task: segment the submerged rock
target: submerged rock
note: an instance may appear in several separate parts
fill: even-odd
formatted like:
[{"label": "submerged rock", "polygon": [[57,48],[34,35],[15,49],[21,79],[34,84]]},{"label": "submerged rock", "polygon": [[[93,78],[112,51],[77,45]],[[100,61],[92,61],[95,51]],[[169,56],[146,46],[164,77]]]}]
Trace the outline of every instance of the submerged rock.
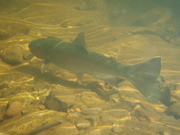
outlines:
[{"label": "submerged rock", "polygon": [[22,134],[27,134],[31,132],[34,132],[40,128],[44,126],[44,124],[52,123],[56,122],[60,122],[62,123],[64,121],[66,113],[65,115],[65,113],[49,110],[42,110],[44,111],[39,111],[20,117],[22,118],[14,119],[13,122],[7,123],[1,123],[0,126],[2,130],[7,131],[9,132],[7,133]]},{"label": "submerged rock", "polygon": [[77,129],[79,129],[80,130],[89,128],[91,124],[90,121],[86,120],[79,120],[76,125]]},{"label": "submerged rock", "polygon": [[76,99],[75,95],[63,95],[65,96],[61,95],[63,96],[55,96],[59,101],[65,104],[66,104],[66,105],[68,108],[74,104],[75,102],[75,97]]},{"label": "submerged rock", "polygon": [[131,113],[124,109],[112,109],[110,110],[104,111],[100,114],[100,118],[102,123],[112,124],[118,121],[119,120],[129,118],[131,117],[130,114]]},{"label": "submerged rock", "polygon": [[40,133],[37,134],[40,135],[79,135],[78,132],[78,131],[75,125],[69,122],[64,122],[60,124],[53,127],[49,129],[45,129],[45,130],[40,132]]},{"label": "submerged rock", "polygon": [[22,112],[24,108],[22,103],[17,101],[18,102],[15,102],[11,103],[4,114],[4,118],[10,118],[16,115],[21,113],[21,110]]},{"label": "submerged rock", "polygon": [[169,116],[165,115],[160,118],[160,122],[164,123],[164,125],[173,127],[174,129],[174,130],[179,128],[180,122],[180,120],[176,119],[172,116]]},{"label": "submerged rock", "polygon": [[99,114],[102,110],[103,109],[97,107],[95,108],[83,108],[81,113],[85,115],[95,115]]},{"label": "submerged rock", "polygon": [[61,102],[56,98],[50,94],[47,98],[46,103],[45,101],[45,105],[47,109],[61,111],[66,112],[68,107],[67,105],[62,102]]},{"label": "submerged rock", "polygon": [[170,106],[166,112],[168,115],[172,115],[173,116],[177,119],[180,119],[180,103],[178,102],[174,104],[175,105]]},{"label": "submerged rock", "polygon": [[[102,129],[100,128],[94,128],[89,130],[83,135],[103,135],[102,133]],[[103,134],[105,135],[107,134]]]},{"label": "submerged rock", "polygon": [[114,133],[112,134],[123,134],[123,126],[117,125],[113,125],[112,129],[110,130]]},{"label": "submerged rock", "polygon": [[47,99],[45,104],[48,109],[51,109],[59,111],[67,111],[68,108],[74,104],[75,104],[76,97],[75,96],[73,93],[73,90],[71,89],[69,89],[60,85],[56,85],[54,89],[50,94]]},{"label": "submerged rock", "polygon": [[104,105],[103,107],[104,107],[106,102],[100,99],[98,95],[96,93],[92,92],[83,92],[81,96],[81,99],[84,104],[85,102],[85,106],[86,105],[89,107],[98,107]]},{"label": "submerged rock", "polygon": [[98,126],[100,120],[99,115],[90,115],[92,116],[88,116],[87,118],[91,123],[93,126]]},{"label": "submerged rock", "polygon": [[4,98],[0,98],[0,121],[3,120],[3,116],[7,107],[8,103],[8,99]]},{"label": "submerged rock", "polygon": [[69,122],[65,122],[61,124],[61,125],[56,128],[55,127],[55,132],[56,134],[60,134],[61,133],[63,135],[78,135],[78,131],[76,127],[76,126]]},{"label": "submerged rock", "polygon": [[22,47],[19,45],[13,45],[15,46],[11,46],[4,49],[0,55],[3,61],[9,64],[14,65],[20,64],[23,63],[23,52],[24,54],[23,50],[24,51]]},{"label": "submerged rock", "polygon": [[137,118],[138,120],[143,121],[152,121],[157,120],[155,121],[159,120],[160,114],[154,109],[150,106],[143,104],[145,105],[139,105],[139,104],[135,106],[131,113],[131,115]]}]

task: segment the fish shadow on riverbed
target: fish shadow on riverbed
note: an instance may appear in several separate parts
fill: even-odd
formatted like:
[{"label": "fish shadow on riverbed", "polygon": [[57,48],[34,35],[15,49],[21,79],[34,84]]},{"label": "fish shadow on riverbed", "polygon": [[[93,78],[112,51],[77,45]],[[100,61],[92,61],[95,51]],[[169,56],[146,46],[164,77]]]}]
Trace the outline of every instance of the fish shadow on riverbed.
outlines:
[{"label": "fish shadow on riverbed", "polygon": [[[108,100],[109,94],[110,93],[107,93],[101,89],[98,83],[99,82],[89,82],[84,85],[79,84],[77,81],[71,81],[67,80],[62,77],[57,76],[52,74],[53,73],[47,72],[42,74],[39,68],[32,66],[28,65],[24,65],[22,66],[21,66],[14,68],[14,70],[27,74],[31,75],[35,77],[35,79],[41,79],[51,84],[59,84],[65,86],[65,87],[80,88],[88,89],[94,92],[102,98],[102,99],[107,100]],[[111,93],[114,91],[110,92]]]},{"label": "fish shadow on riverbed", "polygon": [[53,84],[59,84],[65,86],[69,86],[75,88],[81,88],[84,86],[82,85],[81,85],[74,81],[69,81],[64,79],[64,78],[54,75],[51,73],[47,72],[42,74],[39,68],[28,65],[22,65],[24,66],[20,66],[14,69],[14,70],[19,71],[23,73],[32,75],[33,76],[38,79],[42,79],[47,82]]}]

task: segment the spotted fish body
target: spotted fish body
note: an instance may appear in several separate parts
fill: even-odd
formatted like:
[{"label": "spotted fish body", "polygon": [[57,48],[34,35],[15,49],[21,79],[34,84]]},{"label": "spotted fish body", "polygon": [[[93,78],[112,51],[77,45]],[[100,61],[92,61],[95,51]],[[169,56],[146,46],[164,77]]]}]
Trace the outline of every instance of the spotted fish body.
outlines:
[{"label": "spotted fish body", "polygon": [[112,84],[112,85],[116,85],[120,79],[124,79],[130,82],[141,91],[148,100],[156,104],[159,100],[160,92],[160,89],[152,90],[149,88],[155,83],[158,76],[160,72],[161,66],[161,57],[155,57],[141,63],[136,64],[128,66],[122,64],[118,62],[113,58],[102,55],[98,53],[87,50],[85,40],[85,35],[82,31],[75,39],[73,42],[67,42],[53,38],[36,39],[29,44],[30,51],[38,58],[44,59],[44,63],[52,63],[60,67],[74,72],[79,74],[88,74],[101,79]]}]

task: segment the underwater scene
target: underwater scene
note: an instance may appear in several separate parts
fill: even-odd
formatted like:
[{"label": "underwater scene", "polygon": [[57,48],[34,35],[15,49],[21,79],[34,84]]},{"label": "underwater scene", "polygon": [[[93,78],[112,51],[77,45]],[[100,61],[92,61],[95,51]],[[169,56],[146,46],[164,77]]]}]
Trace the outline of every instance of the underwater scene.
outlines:
[{"label": "underwater scene", "polygon": [[180,21],[180,0],[0,0],[0,135],[180,135]]}]

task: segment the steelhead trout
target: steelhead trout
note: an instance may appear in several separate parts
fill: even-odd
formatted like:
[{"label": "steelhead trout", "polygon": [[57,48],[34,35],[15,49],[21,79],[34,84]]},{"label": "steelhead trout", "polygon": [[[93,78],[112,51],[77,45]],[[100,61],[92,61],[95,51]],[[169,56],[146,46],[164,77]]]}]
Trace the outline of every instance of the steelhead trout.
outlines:
[{"label": "steelhead trout", "polygon": [[68,42],[54,38],[47,38],[37,39],[30,42],[29,47],[30,51],[37,57],[44,60],[44,64],[52,63],[60,67],[77,73],[79,79],[81,78],[83,73],[88,74],[101,79],[109,83],[114,86],[118,83],[118,80],[122,79],[127,80],[133,84],[147,99],[153,103],[158,103],[160,96],[160,89],[155,85],[158,85],[156,80],[160,73],[161,67],[161,57],[155,57],[137,64],[133,65],[124,65],[118,62],[113,58],[102,55],[98,53],[87,50],[85,40],[85,35],[82,31],[72,42]]}]

